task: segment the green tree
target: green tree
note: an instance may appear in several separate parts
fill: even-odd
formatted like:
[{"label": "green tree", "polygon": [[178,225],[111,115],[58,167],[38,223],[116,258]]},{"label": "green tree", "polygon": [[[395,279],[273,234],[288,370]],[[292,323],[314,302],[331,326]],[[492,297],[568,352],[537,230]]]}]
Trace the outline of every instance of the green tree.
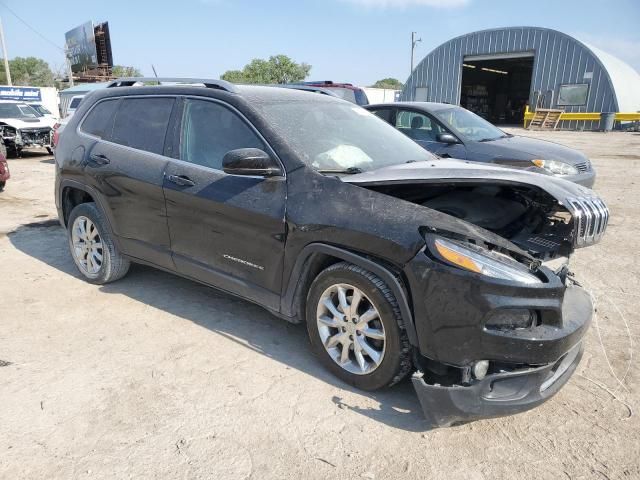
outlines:
[{"label": "green tree", "polygon": [[296,63],[292,59],[285,55],[274,55],[267,60],[259,59],[254,59],[241,70],[229,70],[222,75],[221,79],[234,83],[257,84],[284,84],[303,80],[308,76],[312,66],[304,62]]},{"label": "green tree", "polygon": [[221,76],[221,79],[228,81],[232,83],[247,83],[244,79],[244,75],[243,71],[237,70],[230,70],[226,72]]},{"label": "green tree", "polygon": [[141,77],[143,76],[140,70],[134,67],[130,66],[114,65],[112,68],[112,75],[115,77]]},{"label": "green tree", "polygon": [[[35,57],[17,57],[8,61],[12,82],[15,85],[46,87],[54,86],[54,75],[46,61]],[[0,67],[0,83],[6,85],[7,81],[6,75],[4,69]],[[0,62],[4,61],[0,59]]]},{"label": "green tree", "polygon": [[373,88],[379,88],[399,90],[403,89],[403,83],[398,80],[399,79],[393,78],[384,78],[386,79],[379,80],[372,85]]}]

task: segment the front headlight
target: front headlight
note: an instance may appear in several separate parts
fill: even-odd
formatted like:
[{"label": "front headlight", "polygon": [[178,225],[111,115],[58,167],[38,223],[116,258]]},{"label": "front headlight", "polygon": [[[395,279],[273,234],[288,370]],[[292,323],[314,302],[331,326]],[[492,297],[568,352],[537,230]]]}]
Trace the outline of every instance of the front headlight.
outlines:
[{"label": "front headlight", "polygon": [[573,166],[564,162],[553,160],[535,159],[531,162],[538,167],[542,168],[552,174],[557,175],[573,175],[578,174],[578,170]]},{"label": "front headlight", "polygon": [[447,239],[439,238],[434,240],[434,245],[437,252],[444,260],[456,266],[472,272],[479,273],[490,277],[518,282],[528,284],[538,284],[543,282],[537,276],[533,275],[529,269],[525,266],[505,255],[487,250],[478,246]]}]

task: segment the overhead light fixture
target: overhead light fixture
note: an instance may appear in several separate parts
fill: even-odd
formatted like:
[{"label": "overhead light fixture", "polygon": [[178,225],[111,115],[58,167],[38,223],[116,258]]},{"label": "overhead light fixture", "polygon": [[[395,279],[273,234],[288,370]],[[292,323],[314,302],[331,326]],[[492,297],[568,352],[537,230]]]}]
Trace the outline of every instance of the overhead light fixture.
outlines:
[{"label": "overhead light fixture", "polygon": [[499,70],[489,68],[481,67],[481,70],[489,72],[501,74],[506,75],[510,72]]},{"label": "overhead light fixture", "polygon": [[464,64],[463,62],[463,67],[474,69],[477,67],[474,65]]}]

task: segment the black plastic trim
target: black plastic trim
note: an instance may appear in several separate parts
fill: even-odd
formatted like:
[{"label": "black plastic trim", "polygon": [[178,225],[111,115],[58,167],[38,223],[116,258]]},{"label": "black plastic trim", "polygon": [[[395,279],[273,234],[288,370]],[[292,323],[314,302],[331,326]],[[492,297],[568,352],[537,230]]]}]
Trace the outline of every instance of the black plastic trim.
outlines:
[{"label": "black plastic trim", "polygon": [[299,254],[281,299],[281,314],[291,317],[295,316],[295,301],[297,292],[306,262],[314,253],[326,254],[354,264],[366,269],[378,276],[389,286],[398,302],[401,313],[409,339],[412,345],[417,345],[417,336],[413,317],[407,293],[396,276],[386,268],[372,260],[347,250],[326,244],[313,243],[304,247]]}]

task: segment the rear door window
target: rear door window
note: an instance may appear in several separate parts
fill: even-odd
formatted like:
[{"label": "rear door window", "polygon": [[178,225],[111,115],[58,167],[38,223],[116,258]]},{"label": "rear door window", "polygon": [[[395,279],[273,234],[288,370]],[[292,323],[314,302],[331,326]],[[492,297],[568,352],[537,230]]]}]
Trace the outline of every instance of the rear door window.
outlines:
[{"label": "rear door window", "polygon": [[222,170],[222,160],[225,154],[234,149],[247,148],[257,148],[265,150],[265,145],[254,131],[234,112],[220,104],[209,101],[188,99],[185,104],[180,145],[180,159],[195,164],[215,169]]},{"label": "rear door window", "polygon": [[163,153],[167,127],[175,99],[166,97],[151,97],[147,98],[124,98],[116,113],[114,123],[112,141],[121,145],[157,154]]},{"label": "rear door window", "polygon": [[113,115],[116,109],[118,103],[118,99],[112,99],[100,102],[93,107],[82,123],[81,130],[86,133],[93,135],[105,140],[109,139],[113,123]]}]

